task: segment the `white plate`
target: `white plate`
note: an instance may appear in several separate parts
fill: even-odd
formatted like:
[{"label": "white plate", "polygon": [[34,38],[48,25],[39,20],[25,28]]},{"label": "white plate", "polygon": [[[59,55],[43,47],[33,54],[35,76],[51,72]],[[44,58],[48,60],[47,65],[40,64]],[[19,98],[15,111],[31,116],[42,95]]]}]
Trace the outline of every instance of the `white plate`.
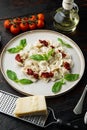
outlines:
[{"label": "white plate", "polygon": [[[51,97],[59,95],[64,93],[70,90],[79,82],[83,75],[85,66],[85,62],[83,54],[81,50],[75,42],[66,36],[57,32],[49,30],[37,30],[33,31],[29,31],[21,34],[15,37],[11,40],[8,43],[3,50],[1,56],[1,71],[4,77],[9,84],[15,89],[21,93],[27,95],[43,95],[47,97]],[[78,73],[80,75],[79,79],[74,82],[65,82],[67,83],[63,85],[61,91],[57,93],[56,94],[52,92],[52,86],[54,83],[55,82],[50,82],[48,83],[40,81],[37,82],[29,85],[22,85],[14,82],[7,77],[6,72],[7,69],[17,72],[16,73],[19,78],[26,78],[21,71],[20,67],[17,64],[14,59],[16,58],[14,58],[16,54],[11,54],[7,52],[7,49],[10,48],[14,47],[18,45],[20,40],[26,38],[28,45],[32,45],[37,41],[40,39],[43,40],[52,40],[54,44],[56,42],[57,42],[58,37],[65,41],[73,47],[71,49],[67,47],[67,50],[72,57],[74,63],[74,67],[73,68],[72,73]]]}]

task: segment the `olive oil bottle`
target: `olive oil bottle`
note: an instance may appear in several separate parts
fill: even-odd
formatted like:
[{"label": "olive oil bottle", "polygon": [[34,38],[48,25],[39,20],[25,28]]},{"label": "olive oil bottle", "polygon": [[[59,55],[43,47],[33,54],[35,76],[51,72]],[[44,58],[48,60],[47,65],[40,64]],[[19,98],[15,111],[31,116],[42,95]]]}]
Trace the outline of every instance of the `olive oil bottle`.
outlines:
[{"label": "olive oil bottle", "polygon": [[79,22],[79,18],[78,11],[79,10],[78,7],[74,2],[74,0],[63,0],[62,5],[62,7],[58,8],[55,13],[53,17],[54,21],[53,23],[55,28],[59,31],[62,32],[71,32],[75,30]]}]

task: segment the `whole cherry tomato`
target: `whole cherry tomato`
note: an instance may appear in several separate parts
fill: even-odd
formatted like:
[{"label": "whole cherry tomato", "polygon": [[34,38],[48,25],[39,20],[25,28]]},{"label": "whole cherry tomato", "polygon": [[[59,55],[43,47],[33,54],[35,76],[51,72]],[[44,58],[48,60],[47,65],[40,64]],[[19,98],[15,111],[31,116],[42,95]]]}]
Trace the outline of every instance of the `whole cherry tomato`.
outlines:
[{"label": "whole cherry tomato", "polygon": [[14,24],[12,25],[11,25],[10,29],[11,33],[16,35],[17,34],[20,32],[20,28],[18,24]]},{"label": "whole cherry tomato", "polygon": [[23,22],[28,22],[28,17],[24,17],[20,20]]},{"label": "whole cherry tomato", "polygon": [[43,28],[44,26],[44,21],[42,20],[37,20],[37,27],[39,28]]},{"label": "whole cherry tomato", "polygon": [[10,29],[11,24],[11,20],[8,20],[8,19],[4,21],[4,26],[6,29]]},{"label": "whole cherry tomato", "polygon": [[29,17],[30,22],[31,21],[35,21],[36,20],[36,16],[34,15],[33,15]]},{"label": "whole cherry tomato", "polygon": [[29,25],[29,29],[32,30],[36,29],[36,24],[34,23],[30,23]]},{"label": "whole cherry tomato", "polygon": [[39,20],[43,20],[44,22],[45,18],[45,15],[43,13],[39,13],[38,15],[37,13],[37,17]]},{"label": "whole cherry tomato", "polygon": [[20,25],[20,29],[23,31],[27,31],[29,28],[29,24],[26,22],[21,22]]},{"label": "whole cherry tomato", "polygon": [[19,16],[18,18],[14,18],[13,21],[14,23],[19,24],[21,23],[21,18]]}]

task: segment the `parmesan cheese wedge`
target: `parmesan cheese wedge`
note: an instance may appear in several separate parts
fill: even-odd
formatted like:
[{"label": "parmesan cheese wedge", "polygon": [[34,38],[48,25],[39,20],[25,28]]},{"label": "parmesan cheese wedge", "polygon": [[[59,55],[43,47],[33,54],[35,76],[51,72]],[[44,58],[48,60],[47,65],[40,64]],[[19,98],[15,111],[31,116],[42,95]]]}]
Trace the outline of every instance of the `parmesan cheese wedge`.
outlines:
[{"label": "parmesan cheese wedge", "polygon": [[46,104],[45,97],[41,95],[37,95],[39,96],[35,96],[23,97],[18,98],[16,102],[16,106],[14,111],[14,115],[18,117],[22,116],[33,115],[47,115],[47,108]]}]

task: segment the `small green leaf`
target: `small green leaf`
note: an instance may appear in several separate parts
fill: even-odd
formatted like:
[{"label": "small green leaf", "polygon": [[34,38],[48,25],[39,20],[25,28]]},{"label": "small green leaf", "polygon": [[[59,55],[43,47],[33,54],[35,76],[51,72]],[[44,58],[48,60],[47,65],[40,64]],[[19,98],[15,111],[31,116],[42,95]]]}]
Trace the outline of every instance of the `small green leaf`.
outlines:
[{"label": "small green leaf", "polygon": [[24,84],[24,85],[33,83],[31,80],[27,79],[21,79],[18,81],[22,84]]},{"label": "small green leaf", "polygon": [[26,39],[22,39],[20,42],[20,43],[19,47],[20,45],[23,49],[26,45]]},{"label": "small green leaf", "polygon": [[72,46],[63,41],[61,38],[58,38],[58,40],[62,45],[67,47],[68,48],[72,48]]},{"label": "small green leaf", "polygon": [[46,61],[48,60],[48,55],[47,54],[43,54],[43,60],[47,60]]},{"label": "small green leaf", "polygon": [[35,54],[30,56],[31,59],[39,61],[44,60],[44,56],[40,54]]},{"label": "small green leaf", "polygon": [[20,51],[20,48],[16,47],[12,48],[11,48],[7,50],[9,53],[16,53]]},{"label": "small green leaf", "polygon": [[54,53],[54,49],[50,49],[52,50],[49,50],[48,55],[47,53],[48,56],[48,60],[53,53]]},{"label": "small green leaf", "polygon": [[60,91],[62,87],[62,85],[65,83],[62,79],[61,81],[55,82],[55,83],[52,87],[52,92],[56,93]]},{"label": "small green leaf", "polygon": [[42,54],[35,54],[30,56],[31,59],[39,61],[45,60],[49,60],[50,56],[53,54],[54,50],[52,49],[53,50],[49,50],[47,54],[46,53],[41,55]]},{"label": "small green leaf", "polygon": [[7,70],[7,74],[8,78],[14,81],[14,82],[18,82],[18,79],[16,73],[10,70]]},{"label": "small green leaf", "polygon": [[79,74],[67,74],[64,76],[64,80],[65,79],[68,81],[74,81],[78,80],[79,76]]},{"label": "small green leaf", "polygon": [[20,44],[18,46],[11,48],[7,50],[9,53],[17,53],[22,50],[24,49],[24,48],[27,44],[26,43],[26,39],[22,39],[21,41],[20,39]]},{"label": "small green leaf", "polygon": [[18,78],[15,72],[10,70],[6,70],[8,71],[6,72],[9,79],[13,80],[15,82],[19,83],[24,84],[24,85],[33,83],[31,80],[27,79],[18,79]]}]

